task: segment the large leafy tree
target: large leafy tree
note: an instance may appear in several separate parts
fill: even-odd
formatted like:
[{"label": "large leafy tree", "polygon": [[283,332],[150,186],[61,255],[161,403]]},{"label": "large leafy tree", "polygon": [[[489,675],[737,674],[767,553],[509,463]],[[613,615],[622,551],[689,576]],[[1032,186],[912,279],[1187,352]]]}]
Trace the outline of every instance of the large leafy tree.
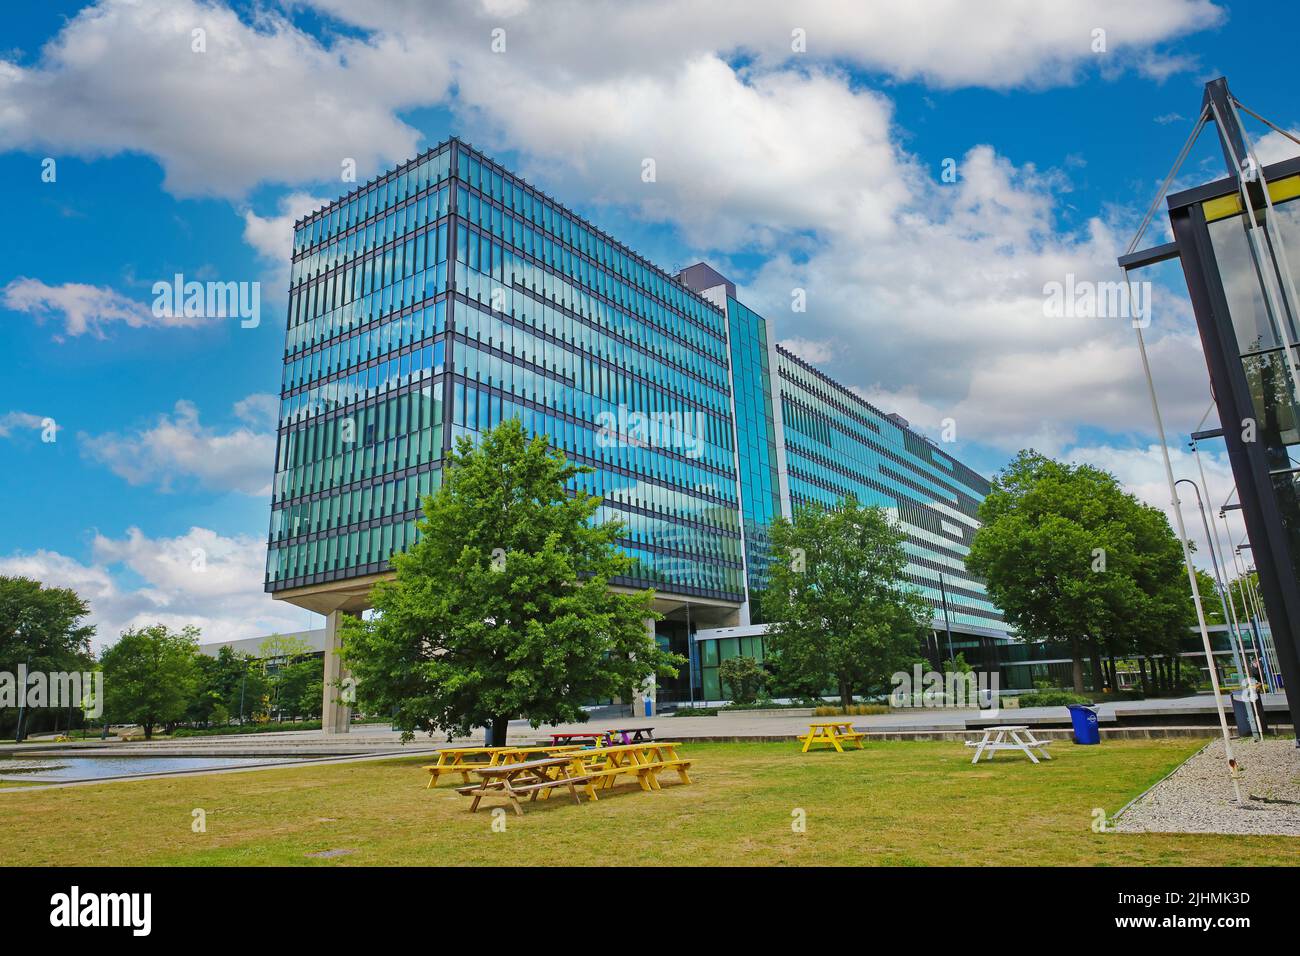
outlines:
[{"label": "large leafy tree", "polygon": [[138,723],[144,731],[146,739],[151,739],[156,726],[174,724],[184,718],[193,701],[199,678],[197,653],[199,630],[191,626],[174,633],[161,623],[153,626],[125,630],[117,642],[103,651],[101,661],[104,673],[106,712],[112,721]]},{"label": "large leafy tree", "polygon": [[[91,663],[90,644],[95,628],[82,620],[89,614],[89,606],[71,589],[43,586],[41,582],[25,577],[0,576],[0,670],[17,673],[18,664],[25,665],[33,671],[89,671]],[[16,728],[17,712],[13,710],[0,711],[0,736]],[[26,728],[33,726],[30,718],[24,721]]]},{"label": "large leafy tree", "polygon": [[1162,513],[1125,492],[1113,475],[1091,466],[1060,463],[1031,450],[1022,451],[1000,472],[980,508],[981,529],[974,535],[966,568],[986,580],[989,596],[1001,609],[1022,640],[1060,640],[1070,651],[1074,689],[1083,692],[1083,659],[1092,657],[1094,686],[1110,681],[1104,661],[1125,653],[1172,654],[1193,618],[1180,544]]},{"label": "large leafy tree", "polygon": [[508,720],[522,718],[533,723],[586,720],[582,705],[615,696],[627,697],[652,674],[672,676],[683,659],[660,650],[648,632],[654,592],[611,591],[610,581],[632,569],[632,560],[616,548],[621,524],[595,521],[601,499],[567,488],[575,476],[590,469],[576,467],[548,448],[547,437],[529,438],[514,418],[481,435],[478,445],[463,437],[449,461],[439,491],[425,500],[419,540],[405,553],[394,556],[395,579],[376,586],[373,597],[378,614],[370,620],[351,619],[345,623],[344,656],[357,682],[358,702],[369,712],[389,713],[408,739],[416,730],[464,736],[475,726],[490,726],[497,745],[505,742]]},{"label": "large leafy tree", "polygon": [[251,655],[222,646],[215,657],[200,655],[196,658],[196,687],[186,714],[186,719],[195,722],[223,724],[235,717],[243,719],[262,717],[266,710],[266,702],[270,696],[270,687],[265,668]]},{"label": "large leafy tree", "polygon": [[[274,634],[265,639],[258,648],[268,692],[270,710],[282,717],[317,716],[321,708],[321,665],[308,643],[296,636]],[[318,693],[314,702],[308,696],[313,689]]]},{"label": "large leafy tree", "polygon": [[879,507],[863,507],[850,497],[831,510],[807,503],[795,509],[792,520],[778,519],[771,528],[773,559],[769,570],[770,580],[764,596],[764,612],[771,623],[768,638],[777,681],[787,689],[814,695],[835,687],[846,709],[856,693],[874,693],[888,688],[892,674],[909,666],[917,657],[921,635],[931,622],[930,606],[902,578],[906,560],[902,532]]}]

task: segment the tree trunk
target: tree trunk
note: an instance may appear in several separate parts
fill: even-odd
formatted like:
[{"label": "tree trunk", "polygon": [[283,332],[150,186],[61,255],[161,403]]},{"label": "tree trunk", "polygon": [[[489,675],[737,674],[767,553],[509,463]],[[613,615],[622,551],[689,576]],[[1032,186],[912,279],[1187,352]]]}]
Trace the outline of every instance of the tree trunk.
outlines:
[{"label": "tree trunk", "polygon": [[1080,694],[1084,693],[1083,679],[1083,675],[1080,643],[1078,638],[1071,638],[1072,675],[1073,689],[1075,693]]},{"label": "tree trunk", "polygon": [[142,726],[145,736],[145,740],[148,741],[152,739],[152,736],[154,727],[153,723],[143,723]]},{"label": "tree trunk", "polygon": [[1113,692],[1118,693],[1120,688],[1117,671],[1116,661],[1113,654],[1109,656],[1109,667],[1111,687]]},{"label": "tree trunk", "polygon": [[847,716],[852,705],[852,694],[850,684],[841,681],[839,689],[842,708]]},{"label": "tree trunk", "polygon": [[499,715],[492,718],[491,727],[492,737],[492,741],[491,745],[497,747],[506,746],[508,730],[508,724],[511,717],[504,715]]},{"label": "tree trunk", "polygon": [[1139,659],[1139,665],[1141,686],[1144,697],[1151,695],[1151,690],[1148,678],[1147,659],[1142,655]]},{"label": "tree trunk", "polygon": [[1103,669],[1099,645],[1095,638],[1089,638],[1093,691],[1098,692],[1102,691],[1105,685],[1105,677]]}]

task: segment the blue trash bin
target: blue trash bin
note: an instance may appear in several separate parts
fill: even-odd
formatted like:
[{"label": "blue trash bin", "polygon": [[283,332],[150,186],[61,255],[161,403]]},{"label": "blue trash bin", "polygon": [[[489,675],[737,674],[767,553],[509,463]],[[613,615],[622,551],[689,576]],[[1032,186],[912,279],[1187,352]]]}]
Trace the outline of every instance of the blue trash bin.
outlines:
[{"label": "blue trash bin", "polygon": [[1096,708],[1088,705],[1078,704],[1068,704],[1068,708],[1070,712],[1075,743],[1083,745],[1094,745],[1100,743],[1098,720],[1098,714]]}]

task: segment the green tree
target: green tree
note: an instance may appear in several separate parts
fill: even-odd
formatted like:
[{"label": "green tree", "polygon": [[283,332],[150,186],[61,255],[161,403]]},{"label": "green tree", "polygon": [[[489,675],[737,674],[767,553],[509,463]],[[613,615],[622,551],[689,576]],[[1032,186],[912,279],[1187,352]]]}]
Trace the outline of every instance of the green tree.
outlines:
[{"label": "green tree", "polygon": [[[1212,625],[1226,624],[1223,609],[1224,603],[1220,596],[1220,591],[1214,576],[1199,568],[1195,569],[1199,592],[1207,624]],[[1181,577],[1183,596],[1188,602],[1192,601],[1190,586],[1184,573]]]},{"label": "green tree", "polygon": [[323,676],[321,659],[309,656],[278,665],[274,673],[274,689],[273,693],[274,707],[280,714],[295,718],[311,718],[320,716],[322,706]]},{"label": "green tree", "polygon": [[274,634],[265,639],[259,647],[260,661],[265,676],[267,693],[270,703],[270,711],[282,717],[286,715],[296,717],[303,713],[304,701],[303,696],[312,679],[313,674],[322,670],[320,661],[310,661],[314,652],[307,642],[295,636]]},{"label": "green tree", "polygon": [[372,713],[390,713],[407,739],[417,730],[464,736],[475,726],[490,726],[495,744],[504,744],[509,719],[523,718],[533,723],[587,720],[582,705],[616,696],[626,698],[652,674],[672,676],[683,660],[658,648],[646,625],[654,617],[653,591],[611,591],[610,581],[631,571],[634,562],[615,546],[622,530],[618,522],[594,523],[601,499],[567,488],[575,477],[591,470],[571,465],[540,436],[529,440],[515,418],[481,435],[478,445],[461,437],[437,493],[425,500],[419,540],[405,553],[394,556],[395,579],[377,586],[372,597],[379,614],[371,620],[348,619],[344,631],[344,657],[354,676],[359,703]]},{"label": "green tree", "polygon": [[[33,671],[85,671],[91,669],[90,640],[96,629],[82,620],[89,614],[89,606],[71,589],[44,586],[41,582],[25,577],[0,576],[0,669],[16,675],[19,664]],[[17,710],[0,709],[0,736],[6,736],[17,728]],[[24,717],[24,732],[34,727],[39,714]]]},{"label": "green tree", "polygon": [[200,655],[196,658],[196,688],[185,718],[193,722],[225,724],[235,717],[241,717],[245,720],[261,716],[264,712],[262,703],[269,695],[269,686],[265,670],[253,656],[222,646],[215,657]]},{"label": "green tree", "polygon": [[768,638],[770,658],[780,684],[798,693],[815,696],[830,687],[836,688],[845,709],[852,705],[854,693],[874,693],[888,690],[891,675],[910,664],[917,656],[921,636],[929,626],[933,612],[924,599],[904,582],[905,556],[902,532],[879,507],[864,507],[851,497],[830,510],[806,503],[795,509],[793,520],[777,519],[770,528],[773,556],[763,607],[771,623]]},{"label": "green tree", "polygon": [[198,682],[197,650],[199,630],[191,625],[178,633],[169,631],[164,624],[125,630],[117,642],[103,651],[101,659],[104,672],[106,711],[112,721],[136,723],[143,727],[147,741],[157,726],[174,724],[183,718],[191,704]]},{"label": "green tree", "polygon": [[982,525],[974,537],[966,563],[968,570],[985,579],[989,595],[1024,641],[1049,640],[1064,642],[1073,661],[1072,680],[1076,693],[1084,693],[1083,661],[1091,655],[1095,689],[1115,684],[1113,660],[1129,653],[1171,654],[1194,617],[1179,543],[1163,513],[1125,492],[1113,476],[1092,466],[1064,464],[1025,449],[1000,472],[978,512]]},{"label": "green tree", "polygon": [[743,705],[754,703],[763,688],[767,678],[767,673],[761,664],[753,658],[741,655],[729,658],[719,665],[718,675],[723,687],[730,690],[732,703]]}]

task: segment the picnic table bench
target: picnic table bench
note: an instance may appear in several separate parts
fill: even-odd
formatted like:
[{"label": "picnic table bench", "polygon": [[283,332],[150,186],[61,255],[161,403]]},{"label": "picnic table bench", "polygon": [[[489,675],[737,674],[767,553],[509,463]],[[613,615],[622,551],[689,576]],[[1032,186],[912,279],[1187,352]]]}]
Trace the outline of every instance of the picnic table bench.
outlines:
[{"label": "picnic table bench", "polygon": [[597,799],[590,776],[586,773],[581,755],[573,751],[565,755],[473,768],[473,773],[480,778],[480,782],[456,788],[459,794],[472,797],[470,812],[475,812],[484,796],[500,794],[505,796],[513,806],[516,815],[524,815],[518,797],[528,793],[530,802],[536,800],[538,795],[565,786],[577,804],[582,804],[577,789],[580,785],[592,801]]},{"label": "picnic table bench", "polygon": [[[1052,744],[1050,740],[1038,740],[1027,725],[1001,725],[984,728],[981,741],[966,741],[965,746],[975,748],[975,755],[971,762],[975,765],[986,752],[990,761],[999,750],[1016,750],[1024,753],[1033,764],[1040,763],[1032,751],[1036,749],[1045,760],[1052,760],[1046,748]],[[1009,735],[1010,741],[1005,740]]]},{"label": "picnic table bench", "polygon": [[[431,776],[426,788],[435,787],[441,774],[460,773],[464,784],[470,783],[470,773],[475,770],[510,763],[518,763],[538,755],[547,755],[581,749],[580,745],[544,745],[529,747],[480,747],[450,748],[439,751],[437,763],[422,767]],[[467,756],[481,759],[467,760]]]},{"label": "picnic table bench", "polygon": [[863,749],[863,740],[867,734],[853,730],[852,721],[810,722],[808,734],[798,736],[798,740],[803,741],[804,745],[801,752],[807,753],[814,743],[829,743],[839,752],[844,752],[841,742],[855,743],[859,749]]},{"label": "picnic table bench", "polygon": [[602,789],[611,788],[619,775],[634,775],[643,791],[660,790],[659,774],[666,770],[676,771],[682,784],[690,784],[689,770],[693,761],[679,757],[677,742],[650,741],[637,744],[616,745],[581,751],[575,754],[584,761],[584,773],[593,780],[599,780]]}]

